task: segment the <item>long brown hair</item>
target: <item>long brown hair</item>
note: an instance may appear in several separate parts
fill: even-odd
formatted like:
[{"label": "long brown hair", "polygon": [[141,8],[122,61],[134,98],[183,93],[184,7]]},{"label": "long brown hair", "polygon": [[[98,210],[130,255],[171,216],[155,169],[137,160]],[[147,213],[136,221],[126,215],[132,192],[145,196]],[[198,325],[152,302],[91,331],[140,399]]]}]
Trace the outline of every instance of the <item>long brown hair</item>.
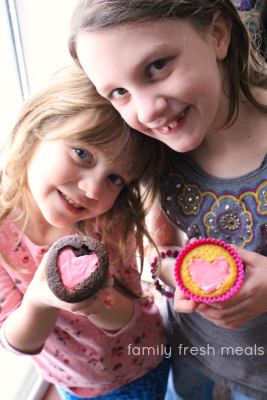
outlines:
[{"label": "long brown hair", "polygon": [[81,33],[87,33],[99,31],[108,28],[121,25],[125,25],[133,22],[142,23],[149,23],[163,19],[173,19],[180,18],[188,21],[197,29],[202,32],[206,32],[211,25],[215,10],[220,9],[231,19],[232,28],[231,31],[231,39],[227,55],[224,61],[226,74],[229,80],[229,111],[227,120],[225,122],[226,125],[232,120],[233,116],[237,116],[239,108],[239,92],[240,87],[248,101],[257,109],[263,112],[267,113],[267,107],[256,100],[251,91],[250,84],[262,88],[267,88],[267,68],[254,43],[251,39],[247,29],[240,16],[236,8],[231,0],[117,0],[80,0],[77,4],[72,16],[69,40],[69,51],[74,60],[79,64],[76,49],[77,36]]},{"label": "long brown hair", "polygon": [[71,118],[82,113],[87,121],[82,126],[77,124],[77,129],[68,130],[59,136],[65,140],[91,144],[115,150],[112,154],[109,150],[109,161],[114,162],[123,154],[127,154],[127,163],[125,167],[133,180],[124,186],[111,209],[100,217],[100,232],[95,232],[92,228],[94,221],[81,221],[73,225],[74,232],[87,235],[101,235],[102,242],[106,245],[113,246],[112,233],[119,225],[124,227],[119,239],[120,256],[126,251],[127,241],[134,236],[142,265],[144,256],[143,243],[144,235],[153,243],[146,227],[145,218],[156,196],[163,162],[164,148],[160,143],[130,128],[122,119],[118,112],[111,106],[109,102],[99,95],[93,85],[80,67],[73,65],[64,68],[55,73],[43,88],[23,104],[16,123],[5,148],[7,155],[6,159],[0,171],[0,225],[15,207],[19,207],[22,211],[22,216],[24,221],[24,232],[29,216],[29,204],[27,194],[27,163],[40,140],[44,139],[46,134],[65,123]]}]

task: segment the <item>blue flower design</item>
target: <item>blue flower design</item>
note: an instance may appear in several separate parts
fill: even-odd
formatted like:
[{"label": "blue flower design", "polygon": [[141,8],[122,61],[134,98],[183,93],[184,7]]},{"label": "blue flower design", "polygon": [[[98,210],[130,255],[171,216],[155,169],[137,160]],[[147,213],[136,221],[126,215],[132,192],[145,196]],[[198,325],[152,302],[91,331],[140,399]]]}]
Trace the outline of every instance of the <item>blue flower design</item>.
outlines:
[{"label": "blue flower design", "polygon": [[256,200],[258,204],[257,208],[257,212],[261,215],[266,215],[267,213],[267,182],[263,182],[258,188],[257,192],[256,193]]},{"label": "blue flower design", "polygon": [[245,203],[231,195],[224,195],[215,201],[210,210],[203,216],[203,222],[207,229],[207,237],[218,239],[230,244],[235,244],[240,247],[244,247],[245,245],[253,240],[253,220],[252,215],[246,208]]},{"label": "blue flower design", "polygon": [[199,212],[200,207],[203,201],[203,197],[197,185],[186,185],[184,189],[183,193],[178,196],[178,201],[177,201],[180,206],[182,206],[183,213],[186,215],[197,215]]}]

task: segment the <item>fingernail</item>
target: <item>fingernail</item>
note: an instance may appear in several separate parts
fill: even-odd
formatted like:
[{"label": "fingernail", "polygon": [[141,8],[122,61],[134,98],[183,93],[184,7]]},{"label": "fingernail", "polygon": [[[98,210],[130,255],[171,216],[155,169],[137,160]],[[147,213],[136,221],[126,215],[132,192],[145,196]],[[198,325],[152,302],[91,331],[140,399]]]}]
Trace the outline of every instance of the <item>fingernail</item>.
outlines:
[{"label": "fingernail", "polygon": [[105,301],[106,306],[109,308],[111,308],[112,307],[114,303],[114,299],[112,298],[107,298]]}]

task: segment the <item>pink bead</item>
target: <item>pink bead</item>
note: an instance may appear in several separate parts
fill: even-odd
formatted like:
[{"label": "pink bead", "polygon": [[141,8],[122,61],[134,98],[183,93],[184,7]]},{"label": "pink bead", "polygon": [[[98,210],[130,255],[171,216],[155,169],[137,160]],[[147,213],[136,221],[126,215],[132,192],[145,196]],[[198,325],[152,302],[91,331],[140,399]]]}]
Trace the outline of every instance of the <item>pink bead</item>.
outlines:
[{"label": "pink bead", "polygon": [[173,253],[173,257],[176,258],[177,258],[179,253],[176,249]]},{"label": "pink bead", "polygon": [[167,292],[167,298],[171,298],[174,297],[174,296],[172,292]]},{"label": "pink bead", "polygon": [[165,252],[161,252],[160,255],[161,258],[164,259],[166,255]]},{"label": "pink bead", "polygon": [[172,250],[167,250],[166,252],[166,256],[171,257],[172,255]]}]

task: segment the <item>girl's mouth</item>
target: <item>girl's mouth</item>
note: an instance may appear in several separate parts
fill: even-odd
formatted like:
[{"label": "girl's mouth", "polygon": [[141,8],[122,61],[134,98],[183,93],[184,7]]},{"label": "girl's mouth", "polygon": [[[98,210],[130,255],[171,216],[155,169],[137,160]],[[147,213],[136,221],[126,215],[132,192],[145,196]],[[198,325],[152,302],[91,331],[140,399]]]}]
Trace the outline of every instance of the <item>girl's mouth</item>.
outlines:
[{"label": "girl's mouth", "polygon": [[189,107],[186,107],[185,109],[179,116],[176,120],[171,121],[168,125],[158,129],[157,130],[162,132],[163,133],[170,133],[175,131],[179,129],[182,125],[185,119],[184,117],[186,116],[188,111]]},{"label": "girl's mouth", "polygon": [[85,207],[78,206],[76,203],[75,205],[75,203],[71,198],[63,193],[60,194],[66,199],[68,203],[72,205],[74,207],[78,209],[81,209]]},{"label": "girl's mouth", "polygon": [[60,199],[66,209],[71,212],[75,214],[79,214],[85,210],[85,208],[75,203],[70,197],[59,191],[58,191]]}]

